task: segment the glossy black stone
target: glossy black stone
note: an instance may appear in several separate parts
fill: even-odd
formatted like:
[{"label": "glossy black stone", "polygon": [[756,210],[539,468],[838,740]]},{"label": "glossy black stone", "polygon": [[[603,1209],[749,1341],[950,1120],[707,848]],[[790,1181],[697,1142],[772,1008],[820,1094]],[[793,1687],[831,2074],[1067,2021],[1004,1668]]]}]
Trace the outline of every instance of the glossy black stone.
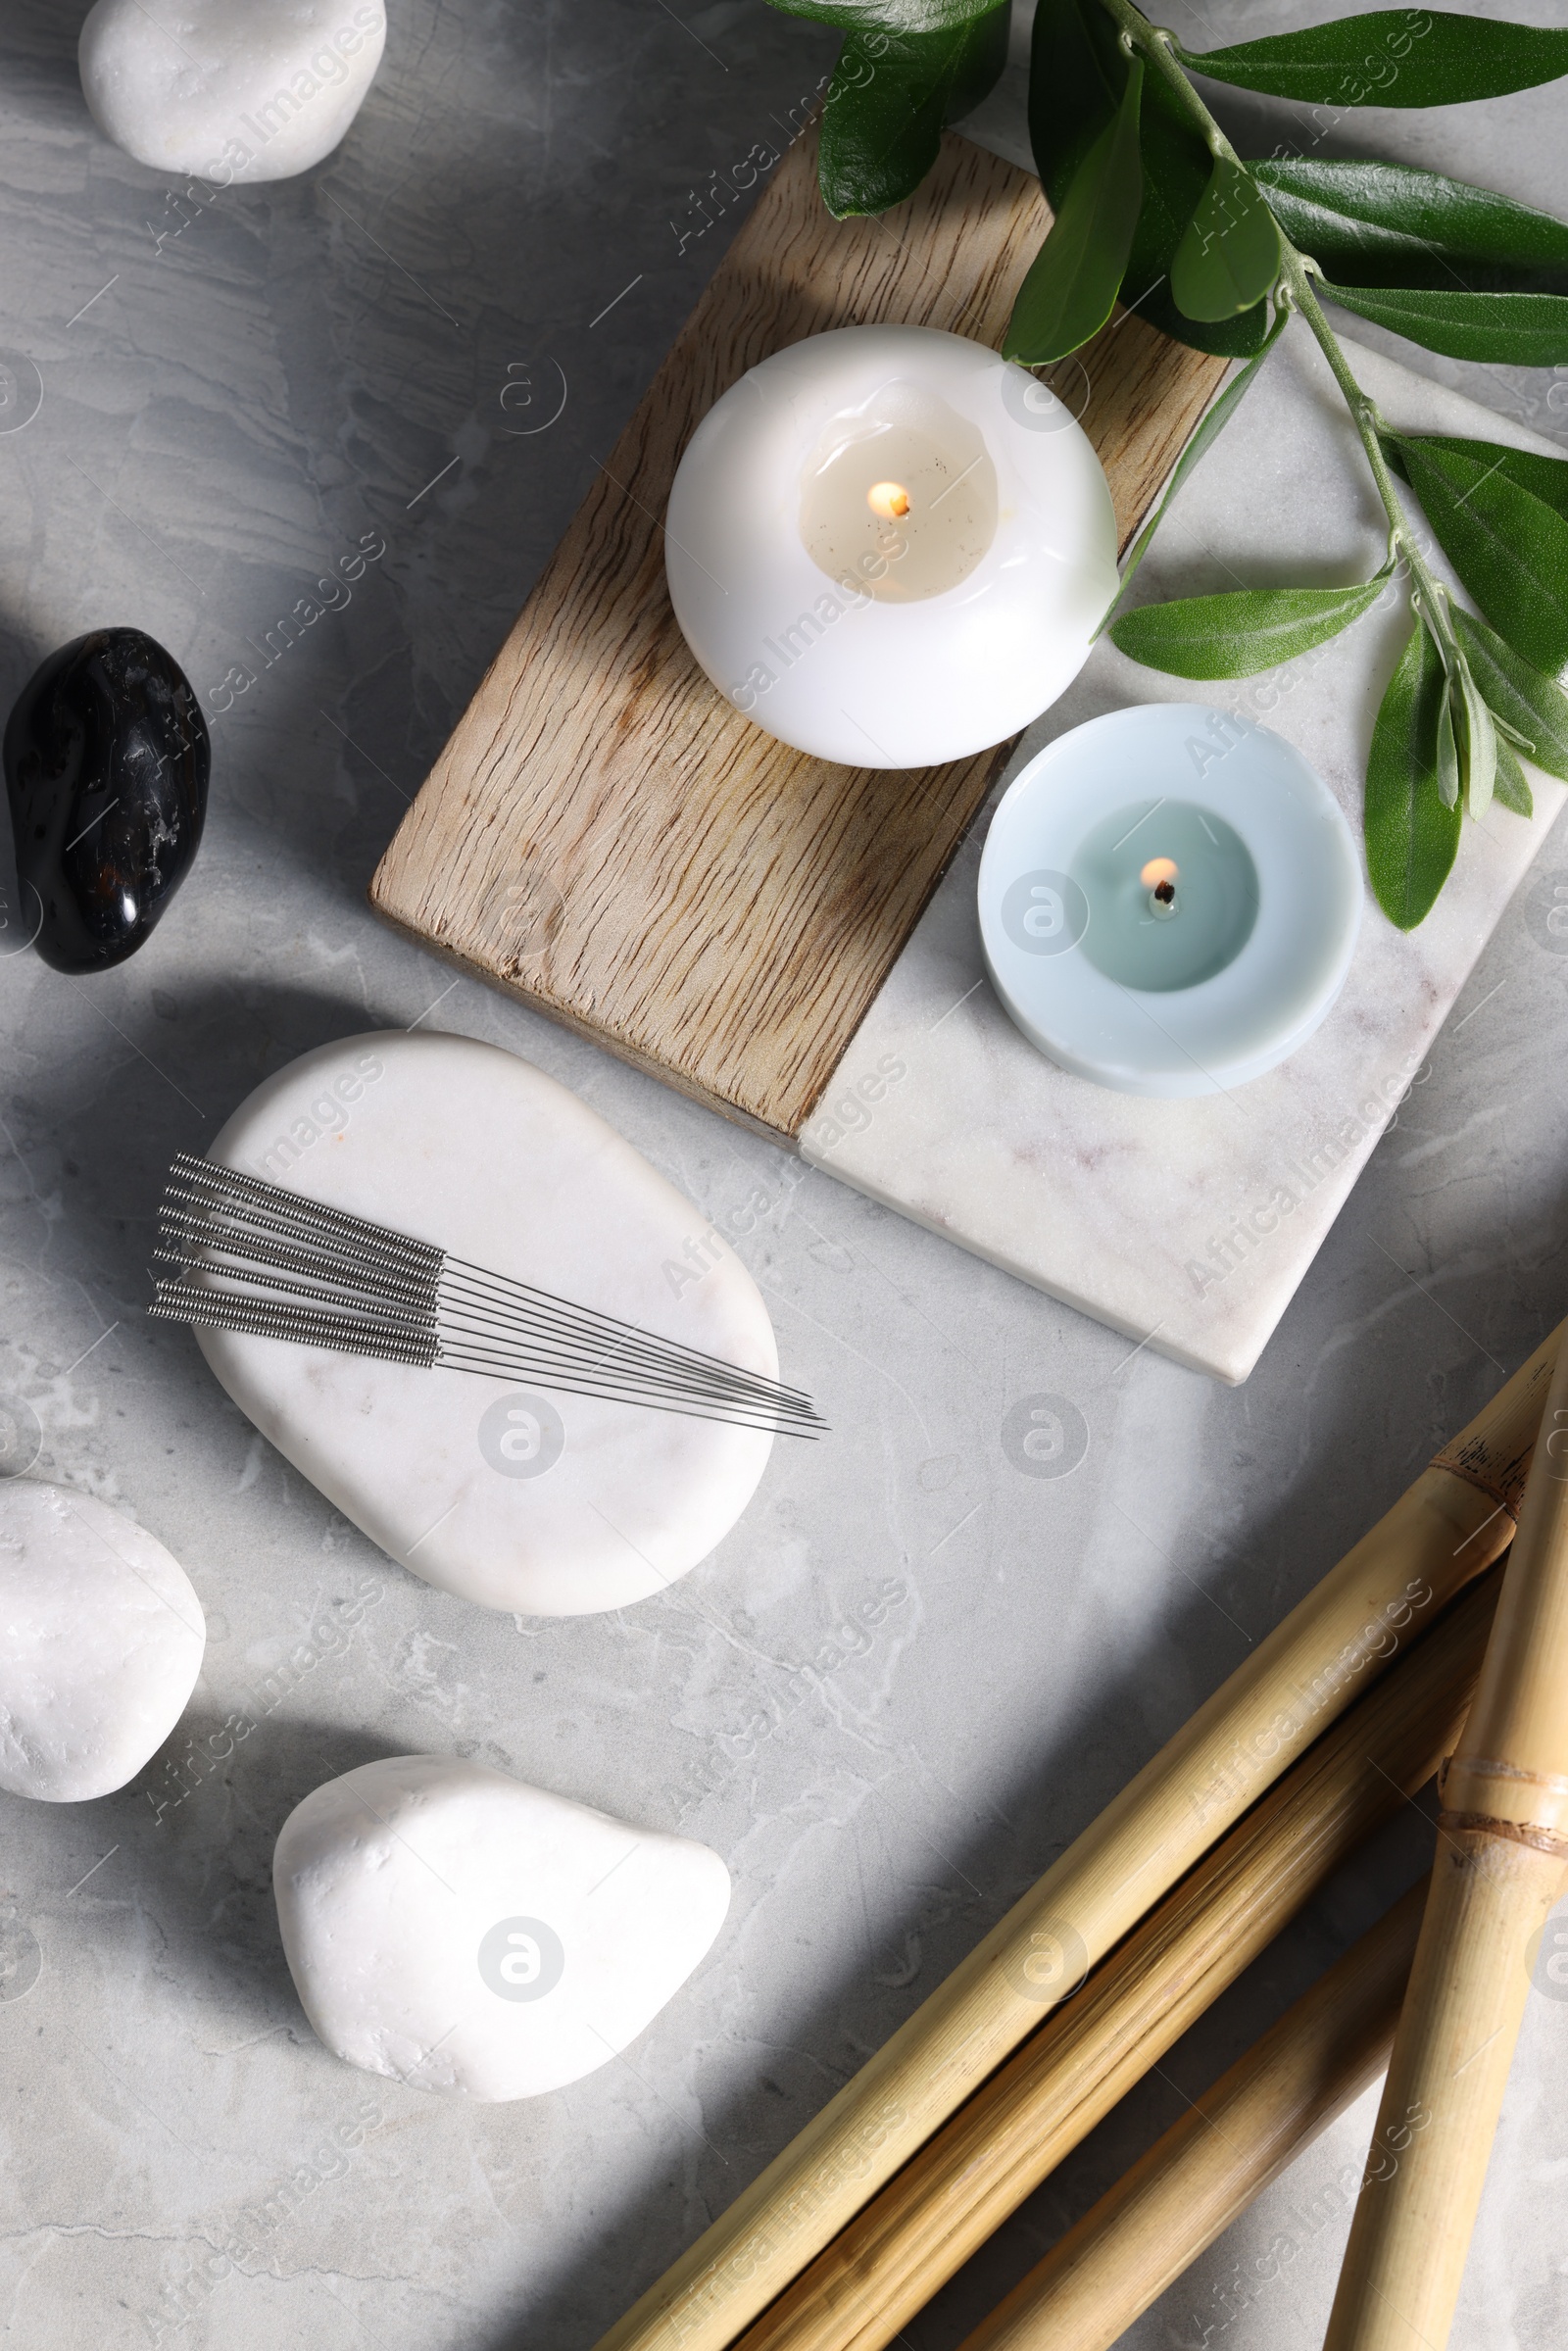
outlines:
[{"label": "glossy black stone", "polygon": [[207,807],[211,740],[196,696],[177,663],[155,640],[133,628],[109,628],[82,636],[47,658],[24,688],[6,725],[3,754],[23,903],[21,916],[44,960],[63,972],[85,973],[120,963],[144,943],[191,866],[200,842]]}]

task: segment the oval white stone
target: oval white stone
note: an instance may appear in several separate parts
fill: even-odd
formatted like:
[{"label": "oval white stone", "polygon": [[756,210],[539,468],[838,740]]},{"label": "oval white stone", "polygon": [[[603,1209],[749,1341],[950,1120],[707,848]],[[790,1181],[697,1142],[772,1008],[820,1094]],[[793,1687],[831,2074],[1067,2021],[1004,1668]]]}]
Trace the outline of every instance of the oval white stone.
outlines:
[{"label": "oval white stone", "polygon": [[205,1652],[205,1619],[187,1575],[165,1546],[126,1516],[91,1497],[25,1478],[0,1482],[0,1789],[56,1803],[88,1800],[112,1792],[130,1781],[175,1727],[192,1690]]},{"label": "oval white stone", "polygon": [[[622,1607],[664,1589],[705,1556],[738,1519],[766,1465],[771,1440],[760,1432],[450,1370],[426,1370],[226,1333],[200,1332],[201,1347],[230,1396],[286,1457],[377,1544],[429,1583],[494,1609],[558,1617]],[[396,1031],[351,1038],[305,1055],[252,1094],[210,1148],[210,1156],[436,1245],[461,1257],[774,1378],[778,1357],[765,1306],[748,1273],[727,1247],[689,1251],[708,1220],[568,1090],[507,1051],[463,1038]]]},{"label": "oval white stone", "polygon": [[78,60],[84,97],[101,131],[134,159],[159,171],[201,177],[220,185],[279,179],[308,170],[339,144],[358,112],[382,56],[386,26],[380,0],[161,0],[150,10],[138,0],[96,0],[78,36]]},{"label": "oval white stone", "polygon": [[274,1850],[273,1883],[285,1954],[308,2018],[326,2047],[347,2062],[416,2087],[493,2102],[534,2095],[581,2079],[626,2047],[663,2007],[710,1948],[727,1913],[730,1880],[722,1860],[704,1844],[630,1825],[458,1757],[406,1756],[364,1765],[315,1789],[287,1818]]}]

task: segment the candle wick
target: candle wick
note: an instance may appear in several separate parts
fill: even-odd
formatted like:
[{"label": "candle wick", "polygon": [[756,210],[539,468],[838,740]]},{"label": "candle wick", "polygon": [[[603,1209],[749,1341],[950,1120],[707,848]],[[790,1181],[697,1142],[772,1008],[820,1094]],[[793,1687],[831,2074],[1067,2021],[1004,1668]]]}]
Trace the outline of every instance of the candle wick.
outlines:
[{"label": "candle wick", "polygon": [[1167,880],[1162,880],[1156,885],[1153,895],[1160,904],[1168,906],[1174,902],[1175,896],[1174,884]]}]

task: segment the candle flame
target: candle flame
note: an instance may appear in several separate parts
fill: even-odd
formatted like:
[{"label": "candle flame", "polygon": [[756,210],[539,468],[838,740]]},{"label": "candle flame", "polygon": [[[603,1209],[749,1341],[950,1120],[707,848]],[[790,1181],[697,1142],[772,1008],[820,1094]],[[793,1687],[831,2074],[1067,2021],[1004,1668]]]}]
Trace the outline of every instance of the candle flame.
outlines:
[{"label": "candle flame", "polygon": [[889,480],[873,484],[866,494],[868,507],[878,515],[886,519],[902,518],[910,512],[910,503],[907,491],[903,485]]},{"label": "candle flame", "polygon": [[1155,889],[1164,884],[1174,884],[1178,878],[1179,870],[1176,862],[1167,857],[1155,857],[1148,861],[1142,868],[1140,878],[1142,885],[1147,889]]}]

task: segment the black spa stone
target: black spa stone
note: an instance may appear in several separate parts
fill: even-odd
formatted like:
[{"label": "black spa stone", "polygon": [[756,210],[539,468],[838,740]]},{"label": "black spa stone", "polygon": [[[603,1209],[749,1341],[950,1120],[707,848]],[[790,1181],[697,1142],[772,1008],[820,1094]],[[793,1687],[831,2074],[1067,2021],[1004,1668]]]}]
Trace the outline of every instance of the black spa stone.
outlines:
[{"label": "black spa stone", "polygon": [[122,961],[145,942],[190,868],[200,843],[208,799],[211,741],[196,696],[177,663],[155,640],[133,628],[95,630],[50,655],[22,691],[6,726],[3,753],[22,900],[21,918],[47,963],[70,974],[99,970]]}]

